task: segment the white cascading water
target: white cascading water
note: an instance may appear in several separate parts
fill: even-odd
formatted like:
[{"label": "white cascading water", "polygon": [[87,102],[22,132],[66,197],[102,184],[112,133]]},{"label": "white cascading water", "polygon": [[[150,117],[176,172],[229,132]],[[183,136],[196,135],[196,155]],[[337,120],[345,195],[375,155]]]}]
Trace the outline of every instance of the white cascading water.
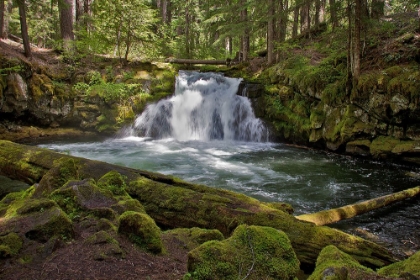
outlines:
[{"label": "white cascading water", "polygon": [[150,137],[159,139],[166,138],[173,138],[180,141],[197,140],[205,141],[212,140],[234,140],[259,142],[268,141],[268,132],[261,120],[255,117],[249,99],[236,95],[241,79],[229,78],[217,73],[203,73],[188,71],[180,71],[176,81],[175,94],[170,98],[148,105],[144,112],[137,118],[128,133],[133,136]]}]

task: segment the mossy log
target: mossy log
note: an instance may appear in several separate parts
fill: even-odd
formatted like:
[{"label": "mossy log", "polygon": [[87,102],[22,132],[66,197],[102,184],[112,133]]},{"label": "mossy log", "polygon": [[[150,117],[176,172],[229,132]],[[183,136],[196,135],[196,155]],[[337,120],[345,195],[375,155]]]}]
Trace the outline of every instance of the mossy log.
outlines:
[{"label": "mossy log", "polygon": [[[381,267],[395,261],[389,251],[379,245],[355,236],[350,235],[338,230],[319,226],[300,220],[282,211],[270,207],[257,200],[244,195],[225,190],[185,182],[179,179],[170,176],[123,167],[97,161],[75,157],[32,146],[27,146],[0,140],[0,174],[15,179],[30,183],[39,183],[42,178],[54,166],[54,161],[61,162],[57,159],[72,159],[77,166],[78,179],[91,178],[97,180],[110,171],[117,171],[126,179],[127,191],[132,197],[139,200],[145,208],[147,213],[163,228],[189,228],[196,227],[220,230],[225,236],[229,236],[239,224],[267,226],[282,230],[287,234],[301,263],[305,265],[313,266],[320,251],[326,246],[332,244],[352,256],[363,264],[375,267]],[[60,174],[65,174],[66,170],[60,170]]]},{"label": "mossy log", "polygon": [[361,202],[344,206],[342,207],[331,209],[309,214],[304,214],[295,217],[300,220],[311,222],[317,225],[325,225],[330,224],[346,219],[351,218],[364,213],[371,211],[408,198],[413,197],[420,194],[420,186],[412,188],[406,190]]}]

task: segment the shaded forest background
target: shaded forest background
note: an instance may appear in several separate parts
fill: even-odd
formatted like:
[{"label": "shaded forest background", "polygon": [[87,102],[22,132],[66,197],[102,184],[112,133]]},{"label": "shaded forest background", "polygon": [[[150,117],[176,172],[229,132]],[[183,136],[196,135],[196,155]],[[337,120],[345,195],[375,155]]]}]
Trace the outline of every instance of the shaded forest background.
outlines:
[{"label": "shaded forest background", "polygon": [[74,59],[92,53],[119,57],[124,60],[136,58],[143,59],[156,59],[168,57],[187,58],[214,59],[236,58],[245,61],[262,53],[267,54],[267,64],[278,62],[281,58],[282,41],[299,36],[311,36],[310,30],[320,29],[333,31],[339,28],[348,29],[347,47],[349,51],[353,76],[358,76],[360,71],[360,54],[365,46],[367,38],[363,38],[364,31],[384,15],[417,10],[418,0],[349,0],[345,1],[329,0],[236,0],[232,1],[222,0],[109,0],[0,0],[0,9],[1,38],[6,38],[14,35],[26,41],[26,54],[30,56],[30,44],[44,48],[51,48],[64,51],[68,58]]}]

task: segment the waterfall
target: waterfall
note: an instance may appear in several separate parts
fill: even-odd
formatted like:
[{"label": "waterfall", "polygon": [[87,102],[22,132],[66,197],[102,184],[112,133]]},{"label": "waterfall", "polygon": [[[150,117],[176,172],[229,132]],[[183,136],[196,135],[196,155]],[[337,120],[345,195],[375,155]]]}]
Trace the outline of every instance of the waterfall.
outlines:
[{"label": "waterfall", "polygon": [[175,94],[170,98],[148,105],[145,110],[135,121],[129,131],[129,135],[157,138],[173,138],[181,141],[194,140],[234,140],[260,142],[268,140],[268,132],[262,121],[255,116],[248,98],[237,95],[238,87],[242,79],[229,78],[217,73],[204,73],[189,71],[180,71],[176,79]]}]

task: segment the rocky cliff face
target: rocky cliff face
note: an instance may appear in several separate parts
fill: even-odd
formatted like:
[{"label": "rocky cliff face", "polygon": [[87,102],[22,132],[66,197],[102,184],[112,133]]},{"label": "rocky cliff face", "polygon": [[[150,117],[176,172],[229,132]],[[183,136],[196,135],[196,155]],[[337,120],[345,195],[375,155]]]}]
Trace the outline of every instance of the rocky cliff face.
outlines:
[{"label": "rocky cliff face", "polygon": [[329,84],[322,84],[322,77],[315,75],[311,78],[309,72],[299,80],[280,64],[267,70],[265,76],[267,86],[257,94],[253,93],[251,97],[258,101],[254,103],[258,115],[274,125],[274,130],[277,137],[284,140],[300,144],[324,148],[336,152],[382,159],[392,159],[411,163],[420,164],[420,72],[417,65],[392,66],[382,71],[370,71],[363,74],[353,89],[350,95],[346,95],[345,84],[341,79]]},{"label": "rocky cliff face", "polygon": [[[64,65],[59,69],[44,67],[36,58],[31,62],[5,56],[0,56],[0,64],[5,71],[2,71],[0,78],[0,132],[4,134],[21,132],[29,126],[44,128],[74,128],[89,132],[114,133],[121,127],[134,119],[135,115],[142,111],[147,102],[159,99],[173,93],[175,71],[161,68],[149,63],[133,63],[126,68],[122,69],[110,61],[97,64],[98,70],[92,70],[85,67],[78,68],[68,65]],[[33,131],[17,137],[16,141],[33,136],[40,136],[40,134]]]}]

